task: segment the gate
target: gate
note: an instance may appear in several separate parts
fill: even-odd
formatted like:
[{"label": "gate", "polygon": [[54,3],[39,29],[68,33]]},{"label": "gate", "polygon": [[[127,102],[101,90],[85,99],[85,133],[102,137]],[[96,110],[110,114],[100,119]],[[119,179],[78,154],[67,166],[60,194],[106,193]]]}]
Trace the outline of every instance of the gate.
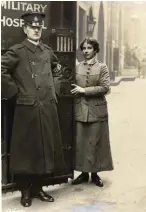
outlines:
[{"label": "gate", "polygon": [[[73,160],[74,156],[74,137],[75,133],[74,130],[73,107],[73,99],[70,92],[71,88],[71,83],[74,83],[74,78],[76,55],[76,2],[70,1],[72,2],[45,2],[41,1],[31,2],[32,1],[27,2],[23,1],[24,2],[15,1],[11,2],[6,1],[1,4],[2,8],[2,16],[1,20],[2,24],[1,36],[2,40],[1,44],[2,54],[11,46],[17,43],[21,43],[24,38],[21,27],[22,23],[19,18],[21,14],[29,10],[33,11],[46,12],[46,17],[43,26],[44,27],[43,34],[43,42],[51,46],[55,53],[58,57],[62,66],[63,77],[60,82],[56,81],[56,85],[60,90],[59,100],[58,107],[58,112],[61,130],[62,139],[63,143],[63,148],[67,169],[67,174],[63,176],[54,176],[53,178],[49,178],[49,184],[51,185],[63,183],[67,183],[69,178],[73,178],[74,162]],[[14,113],[15,105],[13,100],[8,100],[2,99],[1,110],[1,134],[2,138],[1,141],[2,151],[1,155],[2,159],[2,189],[6,191],[13,188],[15,191],[15,181],[12,175],[9,170],[10,149],[11,143],[11,134],[12,130]]]}]

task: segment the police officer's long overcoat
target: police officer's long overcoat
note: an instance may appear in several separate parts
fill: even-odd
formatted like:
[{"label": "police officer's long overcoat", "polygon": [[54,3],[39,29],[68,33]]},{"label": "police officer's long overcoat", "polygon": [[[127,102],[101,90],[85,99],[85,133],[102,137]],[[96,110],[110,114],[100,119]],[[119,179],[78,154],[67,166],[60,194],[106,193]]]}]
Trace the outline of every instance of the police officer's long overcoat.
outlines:
[{"label": "police officer's long overcoat", "polygon": [[57,174],[64,174],[64,162],[62,149],[62,145],[57,112],[57,102],[51,67],[51,63],[55,61],[55,56],[52,51],[47,45],[40,43],[37,47],[26,39],[23,42],[12,47],[3,55],[1,60],[2,82],[2,96],[6,98],[16,97],[16,103],[11,145],[11,168],[14,173],[19,173],[42,174],[54,172]]}]

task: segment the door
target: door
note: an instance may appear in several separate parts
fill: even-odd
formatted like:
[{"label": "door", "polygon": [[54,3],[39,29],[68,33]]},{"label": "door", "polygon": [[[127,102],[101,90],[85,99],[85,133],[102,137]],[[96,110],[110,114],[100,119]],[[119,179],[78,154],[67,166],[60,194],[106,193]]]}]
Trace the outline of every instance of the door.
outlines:
[{"label": "door", "polygon": [[[64,155],[66,163],[67,170],[67,174],[63,176],[54,176],[53,178],[47,179],[47,184],[53,185],[68,182],[68,178],[73,178],[74,162],[73,160],[74,156],[74,134],[73,103],[73,99],[70,93],[71,85],[74,81],[74,77],[76,56],[76,2],[45,2],[41,1],[31,2],[32,1],[27,2],[23,1],[23,2],[16,1],[10,2],[6,1],[1,4],[2,10],[2,18],[1,16],[2,23],[1,44],[2,54],[11,46],[24,40],[24,36],[22,30],[22,26],[23,24],[19,18],[21,14],[30,11],[45,12],[46,16],[45,20],[43,24],[43,42],[51,46],[55,53],[58,57],[62,66],[63,77],[59,83],[56,81],[56,86],[59,86],[60,90],[60,94],[58,100],[58,112],[61,130],[63,146]],[[15,190],[15,181],[9,170],[10,147],[11,145],[11,134],[12,130],[15,105],[12,100],[2,100],[1,115],[2,143],[1,141],[2,151],[1,155],[2,157],[2,186],[3,190],[12,189],[13,186]]]}]

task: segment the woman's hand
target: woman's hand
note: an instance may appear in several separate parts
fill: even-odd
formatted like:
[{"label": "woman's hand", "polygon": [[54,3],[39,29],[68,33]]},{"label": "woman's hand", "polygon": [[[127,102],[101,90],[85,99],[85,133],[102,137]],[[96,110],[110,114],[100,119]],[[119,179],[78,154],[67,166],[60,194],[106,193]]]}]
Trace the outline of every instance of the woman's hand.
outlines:
[{"label": "woman's hand", "polygon": [[57,65],[57,69],[60,71],[62,66],[58,63]]},{"label": "woman's hand", "polygon": [[81,94],[85,93],[85,89],[75,84],[70,84],[75,87],[71,90],[71,93],[76,95],[77,94]]}]

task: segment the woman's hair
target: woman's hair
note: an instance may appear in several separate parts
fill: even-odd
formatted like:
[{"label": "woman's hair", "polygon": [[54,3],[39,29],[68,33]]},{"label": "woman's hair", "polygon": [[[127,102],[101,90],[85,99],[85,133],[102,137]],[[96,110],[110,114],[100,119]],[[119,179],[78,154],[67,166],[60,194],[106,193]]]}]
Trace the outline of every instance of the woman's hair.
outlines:
[{"label": "woman's hair", "polygon": [[99,45],[99,44],[96,39],[90,38],[86,38],[80,43],[80,48],[82,52],[83,49],[84,42],[85,43],[89,44],[93,46],[94,52],[95,50],[97,54],[100,50]]}]

